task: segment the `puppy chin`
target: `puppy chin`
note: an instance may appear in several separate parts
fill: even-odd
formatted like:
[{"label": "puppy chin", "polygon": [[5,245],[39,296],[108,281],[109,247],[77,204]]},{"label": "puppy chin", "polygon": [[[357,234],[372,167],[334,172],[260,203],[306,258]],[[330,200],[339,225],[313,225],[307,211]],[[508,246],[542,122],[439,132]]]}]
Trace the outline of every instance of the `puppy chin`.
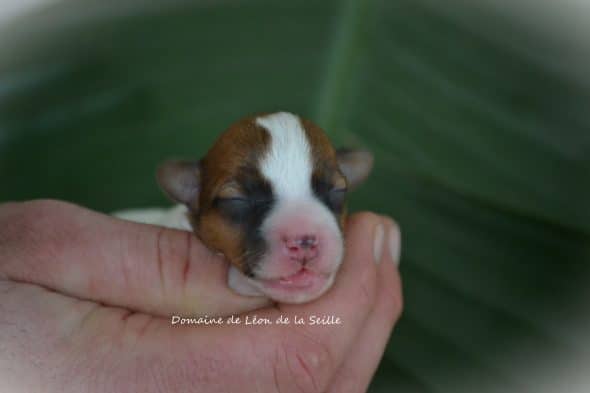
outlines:
[{"label": "puppy chin", "polygon": [[297,273],[292,276],[284,278],[270,280],[260,279],[254,279],[255,284],[262,293],[276,302],[297,304],[312,301],[319,297],[329,290],[334,281],[335,273],[327,274],[320,274],[307,271]]},{"label": "puppy chin", "polygon": [[229,270],[228,279],[228,283],[229,287],[239,294],[245,296],[265,296],[276,302],[296,304],[308,302],[314,300],[322,295],[331,288],[337,271],[328,274],[324,273],[315,273],[307,271],[296,273],[290,277],[275,279],[251,278],[247,277],[239,270],[231,265]]}]

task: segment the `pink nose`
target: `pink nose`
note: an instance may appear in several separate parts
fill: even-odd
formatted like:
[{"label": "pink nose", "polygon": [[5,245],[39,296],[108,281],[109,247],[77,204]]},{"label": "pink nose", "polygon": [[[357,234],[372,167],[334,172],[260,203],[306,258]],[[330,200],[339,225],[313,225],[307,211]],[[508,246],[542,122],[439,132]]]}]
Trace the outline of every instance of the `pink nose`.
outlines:
[{"label": "pink nose", "polygon": [[307,235],[302,235],[287,237],[283,238],[285,250],[290,259],[297,261],[304,264],[318,256],[318,240],[316,236],[311,234],[305,234]]}]

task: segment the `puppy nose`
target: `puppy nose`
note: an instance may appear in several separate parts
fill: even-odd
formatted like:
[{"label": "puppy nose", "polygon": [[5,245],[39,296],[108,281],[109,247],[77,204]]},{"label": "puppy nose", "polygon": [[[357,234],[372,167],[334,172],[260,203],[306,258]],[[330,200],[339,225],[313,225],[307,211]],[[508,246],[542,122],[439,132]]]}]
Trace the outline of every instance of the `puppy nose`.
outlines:
[{"label": "puppy nose", "polygon": [[291,259],[303,263],[305,263],[318,256],[318,240],[314,233],[294,236],[283,238],[286,252]]}]

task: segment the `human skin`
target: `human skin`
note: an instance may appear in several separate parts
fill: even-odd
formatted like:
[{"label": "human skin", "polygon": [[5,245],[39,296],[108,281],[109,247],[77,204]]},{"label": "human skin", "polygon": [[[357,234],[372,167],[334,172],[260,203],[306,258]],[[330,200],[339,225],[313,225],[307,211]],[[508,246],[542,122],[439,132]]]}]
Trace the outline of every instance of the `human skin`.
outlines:
[{"label": "human skin", "polygon": [[[401,282],[397,269],[399,253],[399,229],[391,219],[371,213],[360,213],[350,216],[347,222],[345,259],[332,289],[314,302],[299,305],[273,304],[262,298],[237,296],[226,286],[227,262],[206,248],[189,232],[123,221],[64,202],[44,200],[0,205],[0,382],[10,392],[213,392],[243,391],[264,392],[364,392],[378,365],[392,329],[402,310]],[[171,324],[170,315],[191,316],[207,314],[267,317],[274,322],[281,314],[291,320],[291,325],[247,326],[243,324],[215,326]],[[332,315],[341,319],[340,325],[294,325],[294,315],[307,319],[311,315]]]}]

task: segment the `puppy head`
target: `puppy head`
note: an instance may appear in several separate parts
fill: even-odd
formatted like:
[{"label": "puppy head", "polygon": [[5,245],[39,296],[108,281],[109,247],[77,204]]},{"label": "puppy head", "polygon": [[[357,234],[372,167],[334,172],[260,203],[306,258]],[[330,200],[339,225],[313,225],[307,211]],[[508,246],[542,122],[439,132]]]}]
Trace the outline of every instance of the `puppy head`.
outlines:
[{"label": "puppy head", "polygon": [[157,175],[160,186],[174,200],[187,205],[192,225],[199,238],[210,248],[222,253],[263,293],[275,301],[297,303],[313,300],[329,289],[342,260],[343,252],[343,240],[342,231],[346,213],[344,204],[347,191],[357,186],[367,177],[372,167],[373,157],[367,151],[334,150],[324,132],[312,123],[285,111],[242,119],[224,132],[201,161],[168,161],[160,167]]}]

